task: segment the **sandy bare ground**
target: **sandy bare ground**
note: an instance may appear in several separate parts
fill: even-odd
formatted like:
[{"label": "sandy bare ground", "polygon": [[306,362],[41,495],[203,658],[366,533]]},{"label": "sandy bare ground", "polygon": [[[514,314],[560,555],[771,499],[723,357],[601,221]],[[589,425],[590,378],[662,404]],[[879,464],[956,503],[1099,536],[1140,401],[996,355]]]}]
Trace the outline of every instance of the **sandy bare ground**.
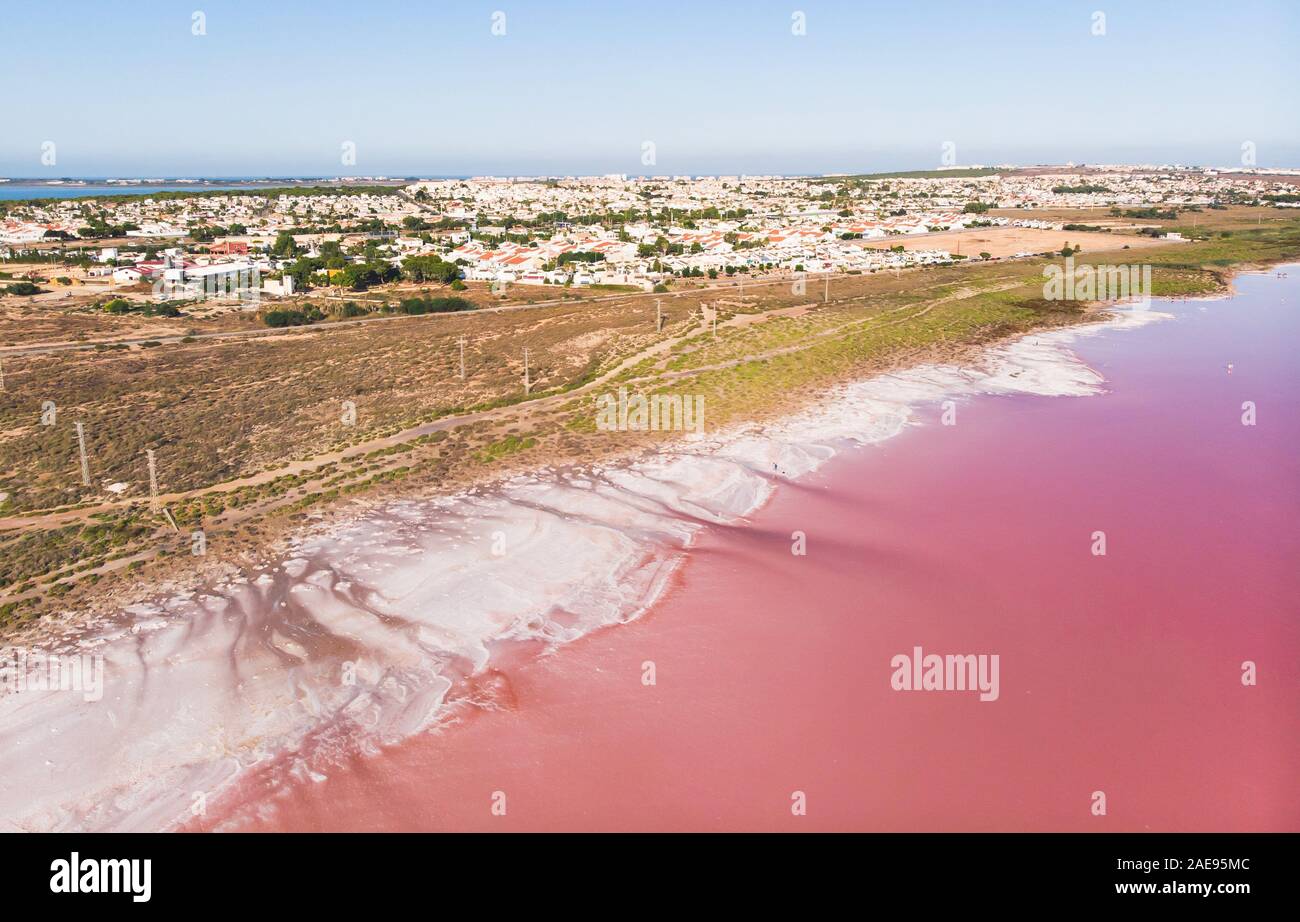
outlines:
[{"label": "sandy bare ground", "polygon": [[1158,245],[1168,245],[1168,241],[1143,236],[1073,231],[1061,231],[1014,227],[994,227],[884,238],[867,242],[868,247],[885,249],[900,245],[909,250],[943,250],[973,258],[986,251],[994,258],[1013,256],[1019,253],[1040,253],[1060,250],[1067,242],[1072,246],[1082,246],[1084,254],[1122,249],[1126,246],[1137,249]]}]

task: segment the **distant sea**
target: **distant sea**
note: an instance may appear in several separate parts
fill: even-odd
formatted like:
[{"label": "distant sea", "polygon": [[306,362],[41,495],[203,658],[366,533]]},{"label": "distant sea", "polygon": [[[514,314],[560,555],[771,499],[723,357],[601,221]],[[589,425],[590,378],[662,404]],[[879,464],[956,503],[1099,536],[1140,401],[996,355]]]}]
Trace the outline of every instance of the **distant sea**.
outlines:
[{"label": "distant sea", "polygon": [[241,188],[243,184],[228,185],[195,183],[138,185],[73,184],[56,184],[15,182],[0,183],[0,199],[13,200],[56,198],[78,198],[96,196],[137,194],[146,195],[164,191],[206,191]]},{"label": "distant sea", "polygon": [[141,195],[145,196],[162,192],[199,192],[246,189],[253,190],[258,189],[332,184],[369,185],[405,184],[413,180],[390,178],[384,180],[359,178],[342,183],[337,177],[302,178],[235,178],[186,181],[164,180],[156,182],[138,181],[111,183],[102,179],[68,180],[57,182],[42,180],[14,179],[0,182],[0,200],[19,200],[53,198],[79,198],[99,196]]}]

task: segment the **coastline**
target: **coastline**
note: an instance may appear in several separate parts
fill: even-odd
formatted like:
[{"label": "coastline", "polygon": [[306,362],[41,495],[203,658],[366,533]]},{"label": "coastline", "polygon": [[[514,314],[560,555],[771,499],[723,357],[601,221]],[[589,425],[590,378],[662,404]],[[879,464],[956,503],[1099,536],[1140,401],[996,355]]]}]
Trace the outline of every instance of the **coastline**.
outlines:
[{"label": "coastline", "polygon": [[[734,306],[723,337],[710,339],[691,309],[702,293],[679,292],[678,320],[666,338],[644,336],[645,310],[571,308],[556,343],[561,356],[584,325],[616,328],[624,339],[597,366],[601,353],[587,354],[587,369],[534,399],[521,399],[502,378],[484,388],[488,374],[509,375],[510,356],[493,355],[497,371],[474,376],[474,386],[415,404],[424,412],[410,413],[402,400],[364,407],[369,424],[355,436],[335,439],[322,391],[295,386],[285,396],[279,417],[243,400],[238,375],[258,368],[237,346],[177,345],[150,355],[162,371],[186,382],[190,369],[216,364],[239,370],[227,375],[214,367],[215,390],[227,389],[240,422],[278,437],[239,444],[230,462],[213,464],[222,448],[202,399],[175,418],[153,420],[179,433],[200,463],[175,494],[163,494],[181,532],[144,508],[137,462],[120,438],[94,452],[105,477],[133,484],[126,499],[102,495],[99,502],[67,502],[35,477],[44,462],[25,457],[12,481],[23,497],[7,520],[10,557],[0,630],[13,637],[63,611],[105,607],[128,597],[140,580],[192,579],[195,569],[184,532],[201,527],[222,558],[239,566],[256,566],[268,544],[322,518],[343,519],[393,499],[473,488],[495,477],[549,466],[633,458],[662,449],[665,433],[595,434],[587,403],[593,385],[675,391],[687,387],[707,395],[711,425],[776,420],[815,402],[837,384],[926,362],[977,361],[981,350],[1025,332],[1090,321],[1080,301],[1055,306],[1036,297],[1042,262],[1036,260],[908,271],[901,280],[877,275],[845,276],[839,296],[828,303],[804,303],[779,290]],[[1225,270],[1210,267],[1210,256],[1284,253],[1285,241],[1270,239],[1245,247],[1183,243],[1154,250],[1157,292],[1173,295],[1223,290]],[[329,327],[274,344],[286,365],[315,367],[307,346],[324,336],[346,361],[342,370],[320,369],[353,390],[352,375],[365,374],[353,357],[407,342],[386,322],[359,333]],[[50,563],[25,547],[36,534],[60,542],[59,528],[78,522],[95,555],[81,566],[66,552]],[[83,383],[135,358],[133,354],[77,362],[77,386],[61,403],[92,401],[96,415],[111,412]],[[483,329],[516,336],[518,324],[462,315],[485,326],[432,326],[424,333],[434,354],[456,349],[455,333]],[[113,546],[86,523],[102,516]],[[773,305],[791,304],[804,315],[789,321]],[[49,389],[59,384],[35,377],[29,387]],[[1162,263],[1188,255],[1208,264]]]},{"label": "coastline", "polygon": [[[1023,334],[994,345],[959,348],[983,366],[925,363],[839,385],[792,413],[731,428],[725,433],[641,449],[596,464],[517,469],[458,492],[412,499],[371,498],[364,506],[287,530],[254,565],[219,564],[206,570],[207,581],[156,581],[106,597],[93,615],[44,619],[19,641],[49,650],[104,649],[123,642],[134,648],[125,662],[144,661],[155,646],[164,667],[177,643],[190,641],[197,625],[213,632],[204,673],[178,682],[174,697],[227,682],[230,662],[239,677],[287,666],[295,679],[254,705],[258,718],[251,727],[220,728],[220,750],[239,765],[170,781],[174,791],[200,784],[214,793],[278,752],[292,751],[319,737],[333,716],[370,712],[369,731],[332,740],[346,750],[386,745],[439,724],[448,700],[474,701],[476,677],[492,674],[494,656],[534,655],[609,625],[636,619],[657,602],[705,523],[740,523],[766,503],[781,482],[795,482],[847,447],[885,441],[905,428],[916,403],[995,393],[1082,396],[1102,392],[1102,377],[1074,357],[1068,346],[1082,336],[1163,318],[1160,312],[1128,309],[1094,314],[1081,323]],[[399,587],[418,586],[422,578],[402,573],[401,558],[417,561],[417,569],[441,571],[437,554],[461,555],[450,565],[470,584],[500,587],[519,557],[503,555],[498,571],[484,551],[493,530],[464,527],[472,518],[505,522],[509,547],[511,514],[546,515],[552,529],[568,517],[604,536],[604,557],[561,556],[572,569],[553,571],[555,532],[531,525],[523,530],[538,558],[524,576],[543,586],[601,573],[602,585],[581,597],[512,597],[515,607],[500,618],[469,625],[406,622],[414,641],[398,626],[410,617],[403,591],[359,596],[350,590],[358,575],[377,574],[369,593],[396,573]],[[406,670],[393,689],[367,688],[363,700],[337,686],[337,667],[357,650],[381,653],[371,680],[385,682],[384,667]],[[406,538],[431,529],[431,511],[445,523],[459,515],[460,529],[435,528],[443,545],[396,542],[392,563],[349,556],[348,546],[373,548],[395,525],[407,529]],[[177,809],[148,815],[149,828],[173,827],[183,810]],[[199,702],[193,713],[216,718],[231,711],[219,701]],[[303,608],[306,620],[284,625],[275,613],[286,606]],[[592,516],[585,506],[597,495],[618,515]],[[313,726],[275,721],[294,712],[315,716]],[[156,674],[130,680],[142,690],[168,681]],[[249,739],[278,739],[269,752],[249,747]],[[618,589],[626,579],[641,590],[631,601]],[[396,510],[392,520],[366,534],[368,523]],[[99,816],[104,828],[118,828],[124,817]],[[239,712],[248,704],[244,679],[238,681]],[[423,598],[448,597],[448,586],[438,586]],[[570,532],[558,545],[573,548],[579,532]],[[307,642],[332,638],[310,656]],[[696,487],[674,494],[665,485],[682,483]],[[214,728],[199,728],[190,751]],[[547,497],[561,483],[568,499]],[[172,719],[155,715],[149,722],[165,727]],[[520,617],[540,610],[541,621]],[[185,775],[195,766],[175,765]],[[38,722],[60,722],[45,714]]]},{"label": "coastline", "polygon": [[[775,405],[755,407],[742,421],[726,425],[723,430],[686,438],[671,434],[623,432],[624,444],[608,444],[593,457],[590,451],[555,454],[542,458],[506,456],[486,472],[457,470],[447,479],[413,486],[373,490],[347,501],[309,510],[306,522],[272,515],[260,521],[253,535],[236,534],[225,554],[194,559],[184,554],[168,562],[155,562],[146,576],[134,579],[125,576],[94,588],[95,599],[34,620],[11,623],[0,629],[0,645],[56,643],[77,625],[108,617],[125,607],[146,603],[194,584],[223,580],[268,565],[291,552],[292,546],[316,533],[345,527],[390,504],[405,502],[413,492],[421,501],[443,501],[495,490],[520,477],[540,477],[554,471],[580,471],[603,467],[628,466],[677,452],[688,445],[728,438],[728,434],[781,425],[809,414],[816,415],[846,387],[928,366],[976,367],[995,351],[1026,337],[1107,323],[1112,319],[1113,305],[1092,301],[1078,315],[1047,320],[1034,330],[1005,333],[983,341],[947,341],[884,357],[846,375],[783,394]],[[1200,296],[1206,299],[1231,296],[1227,290]],[[527,402],[518,406],[526,413],[533,409]]]},{"label": "coastline", "polygon": [[[705,523],[738,523],[766,504],[779,483],[804,477],[847,446],[885,441],[904,429],[916,403],[992,392],[1084,395],[1100,392],[1101,377],[1069,356],[1068,345],[1081,335],[1160,317],[1120,312],[1091,323],[1037,333],[982,350],[985,370],[949,365],[921,365],[848,384],[779,423],[752,423],[723,434],[659,448],[636,460],[577,469],[542,468],[449,496],[377,503],[350,521],[304,530],[281,546],[284,555],[202,588],[160,584],[147,600],[124,606],[122,618],[97,621],[89,645],[107,650],[124,643],[146,664],[155,652],[162,670],[180,637],[208,631],[206,654],[192,651],[186,662],[201,672],[181,678],[145,668],[140,689],[175,682],[174,694],[227,684],[228,657],[238,658],[239,692],[224,687],[255,714],[244,727],[221,727],[222,751],[242,752],[237,770],[223,758],[200,765],[172,764],[169,790],[220,790],[257,764],[337,729],[330,720],[366,712],[365,732],[344,731],[344,748],[391,744],[438,723],[449,693],[484,673],[503,644],[538,653],[621,621],[634,620],[655,603]],[[457,584],[424,585],[428,570],[457,572],[467,585],[507,587],[493,619],[428,620],[407,611],[459,596]],[[185,709],[194,736],[188,740],[145,741],[153,756],[125,774],[138,779],[143,766],[156,778],[158,748],[193,752],[218,728],[202,725],[203,716],[230,713],[219,697]],[[83,820],[101,828],[130,828],[142,819],[153,829],[168,811],[116,816],[104,812],[98,795]],[[336,682],[338,666],[374,656],[373,686],[357,694]],[[508,546],[520,535],[523,553],[483,554],[493,532],[472,522],[497,522]],[[288,689],[278,679],[249,699],[252,680],[286,665],[296,678]],[[64,647],[86,626],[50,625],[47,637]],[[150,723],[177,725],[169,703]],[[248,749],[250,740],[275,739],[271,750]],[[530,597],[519,585],[557,586]],[[375,578],[363,594],[352,588],[369,574]],[[578,552],[594,539],[601,551],[594,556]],[[382,539],[393,554],[371,553]],[[287,606],[297,614],[285,621],[276,613]],[[184,813],[177,802],[168,828]],[[302,718],[313,713],[318,723],[304,727]],[[629,581],[637,587],[630,600],[624,588]],[[593,499],[608,507],[594,516]],[[557,555],[570,569],[554,570]]]},{"label": "coastline", "polygon": [[[1296,746],[1281,729],[1300,716],[1286,691],[1297,670],[1284,654],[1296,635],[1288,615],[1295,540],[1275,540],[1295,496],[1288,411],[1278,404],[1295,380],[1282,345],[1257,338],[1277,321],[1294,330],[1296,313],[1261,279],[1232,307],[1173,306],[1178,322],[1075,343],[1090,367],[1107,369],[1106,400],[1045,401],[1022,393],[982,396],[958,407],[959,425],[944,428],[939,407],[927,402],[907,435],[840,453],[815,473],[777,488],[766,505],[740,523],[707,526],[670,590],[646,617],[613,631],[595,631],[548,656],[506,661],[468,688],[455,724],[375,753],[337,758],[307,777],[282,758],[240,785],[194,830],[440,831],[806,830],[1282,830],[1300,818],[1286,770]],[[966,696],[898,694],[888,686],[890,654],[920,643],[928,650],[1002,653],[1002,695],[991,705]],[[1266,429],[1242,428],[1234,409],[1242,394],[1260,398]],[[1235,670],[1244,655],[1272,676],[1257,689],[1243,689]],[[1102,561],[1088,552],[1088,531],[1100,525],[1111,535],[1111,556]],[[1113,817],[1098,819],[1087,811],[1087,793],[1101,787],[1112,799]],[[490,815],[486,799],[493,789],[510,794],[510,818]],[[809,815],[790,816],[790,790],[808,792]],[[792,530],[807,530],[808,557],[791,556]],[[647,662],[658,668],[658,682],[642,682]]]}]

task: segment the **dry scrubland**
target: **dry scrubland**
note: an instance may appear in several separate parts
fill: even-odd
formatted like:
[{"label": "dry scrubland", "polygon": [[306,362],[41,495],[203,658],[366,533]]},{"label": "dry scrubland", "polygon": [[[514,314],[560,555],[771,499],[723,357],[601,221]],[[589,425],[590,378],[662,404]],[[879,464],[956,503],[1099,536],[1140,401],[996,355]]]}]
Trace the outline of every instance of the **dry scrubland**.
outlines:
[{"label": "dry scrubland", "polygon": [[[398,493],[452,489],[516,467],[581,462],[647,449],[667,435],[596,431],[594,397],[618,388],[705,395],[708,429],[785,412],[844,379],[933,357],[960,355],[976,346],[1032,329],[1079,322],[1084,305],[1041,301],[1044,259],[832,277],[827,300],[823,280],[810,279],[801,293],[788,281],[658,295],[616,295],[520,310],[384,318],[362,324],[329,324],[243,339],[200,339],[140,348],[4,355],[0,412],[0,545],[0,623],[13,628],[53,608],[113,597],[103,590],[134,570],[193,569],[189,533],[202,526],[210,542],[207,561],[240,562],[270,537],[308,517]],[[1300,258],[1300,215],[1237,210],[1196,215],[1199,242],[1141,247],[1150,240],[1115,232],[1113,250],[1086,245],[1076,262],[1152,262],[1159,295],[1203,294],[1222,288],[1226,266]],[[150,510],[145,449],[155,449],[164,511]],[[81,485],[74,422],[85,424],[92,486]],[[55,426],[39,425],[43,400],[59,407]],[[524,347],[530,354],[531,394],[522,389]],[[466,379],[458,375],[458,341],[466,337]],[[356,405],[356,425],[344,425],[345,400]],[[655,299],[663,301],[664,329],[656,330]],[[704,304],[718,310],[716,335]]]},{"label": "dry scrubland", "polygon": [[[1058,251],[1068,244],[1073,248],[1081,247],[1085,253],[1117,249],[1127,245],[1131,250],[1166,245],[1156,238],[1087,231],[1061,231],[1015,227],[989,227],[958,231],[950,231],[869,241],[866,246],[880,250],[900,245],[909,250],[923,250],[940,249],[974,258],[986,252],[992,257],[999,258],[1025,253],[1040,253],[1048,251]],[[1090,225],[1100,221],[1088,221]]]},{"label": "dry scrubland", "polygon": [[[1253,227],[1265,228],[1282,226],[1292,222],[1294,217],[1290,210],[1233,205],[1218,209],[1205,209],[1199,212],[1184,212],[1175,220],[1137,218],[1111,215],[1109,207],[1029,209],[991,209],[988,214],[1012,219],[1021,218],[1033,218],[1053,222],[1087,225],[1120,231],[1149,226],[1170,230],[1190,229],[1243,230]],[[1128,210],[1129,206],[1123,206],[1120,210]]]}]

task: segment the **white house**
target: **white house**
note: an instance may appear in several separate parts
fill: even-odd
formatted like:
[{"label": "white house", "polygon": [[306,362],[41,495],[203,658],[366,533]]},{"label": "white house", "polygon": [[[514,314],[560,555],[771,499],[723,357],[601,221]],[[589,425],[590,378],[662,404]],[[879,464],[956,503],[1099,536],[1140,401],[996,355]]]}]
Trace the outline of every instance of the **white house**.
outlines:
[{"label": "white house", "polygon": [[126,284],[133,284],[149,276],[147,272],[135,266],[128,266],[115,269],[112,275],[114,282]]},{"label": "white house", "polygon": [[294,292],[295,281],[293,277],[289,275],[285,275],[280,280],[266,280],[261,287],[263,291],[273,296],[284,297],[291,296]]}]

